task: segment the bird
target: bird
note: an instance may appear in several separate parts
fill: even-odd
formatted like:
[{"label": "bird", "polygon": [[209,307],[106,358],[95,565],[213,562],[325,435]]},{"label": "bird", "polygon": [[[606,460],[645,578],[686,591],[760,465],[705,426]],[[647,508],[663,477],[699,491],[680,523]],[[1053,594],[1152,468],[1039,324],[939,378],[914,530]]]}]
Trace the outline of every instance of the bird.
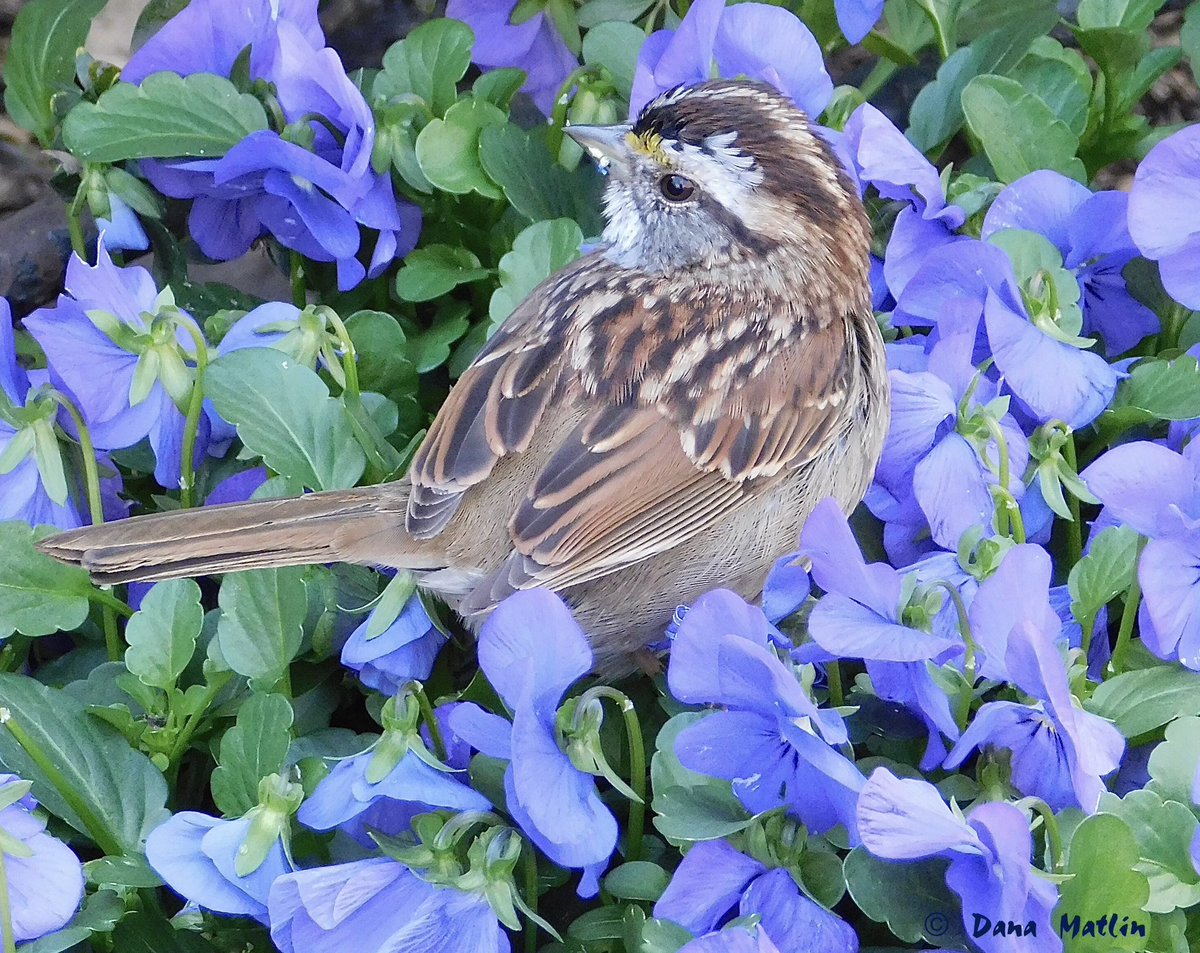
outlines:
[{"label": "bird", "polygon": [[660,640],[677,609],[717,587],[755,598],[775,560],[794,550],[808,514],[828,496],[849,513],[865,495],[882,451],[890,412],[884,341],[872,309],[869,278],[870,226],[857,190],[822,133],[791,100],[766,84],[744,80],[712,80],[666,91],[642,108],[631,123],[565,128],[607,174],[602,202],[606,223],[597,246],[538,285],[500,326],[448,394],[402,479],[374,486],[149,515],[53,535],[39,543],[45,554],[86,568],[98,583],[150,581],[268,567],[343,562],[413,571],[418,585],[443,599],[475,630],[506,596],[535,587],[562,596],[589,637],[597,673],[613,676],[634,671],[649,644]]}]

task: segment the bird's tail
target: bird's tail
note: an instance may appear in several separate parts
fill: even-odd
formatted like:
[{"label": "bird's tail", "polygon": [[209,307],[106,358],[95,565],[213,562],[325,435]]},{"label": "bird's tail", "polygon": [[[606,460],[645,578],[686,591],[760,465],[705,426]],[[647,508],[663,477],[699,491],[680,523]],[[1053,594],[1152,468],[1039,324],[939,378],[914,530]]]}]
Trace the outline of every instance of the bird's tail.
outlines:
[{"label": "bird's tail", "polygon": [[437,541],[416,541],[403,530],[409,487],[404,481],[371,487],[309,494],[296,498],[240,503],[143,516],[57,534],[39,542],[40,550],[62,561],[82,566],[101,584],[168,579],[259,568],[332,562],[346,562],[417,569],[439,569],[444,563]]}]

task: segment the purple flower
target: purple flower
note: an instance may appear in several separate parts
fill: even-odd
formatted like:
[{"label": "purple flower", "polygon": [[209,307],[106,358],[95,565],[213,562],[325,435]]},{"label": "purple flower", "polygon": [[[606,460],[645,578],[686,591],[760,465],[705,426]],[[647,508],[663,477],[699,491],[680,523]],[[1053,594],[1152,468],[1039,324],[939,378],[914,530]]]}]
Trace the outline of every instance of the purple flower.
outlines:
[{"label": "purple flower", "polygon": [[356,672],[364,685],[392,696],[411,680],[423,681],[429,677],[439,652],[447,640],[429,618],[419,597],[413,594],[393,621],[375,636],[371,635],[378,608],[352,632],[342,648],[341,663]]},{"label": "purple flower", "polygon": [[726,929],[699,937],[688,942],[680,949],[679,953],[780,953],[760,924],[749,928],[735,923]]},{"label": "purple flower", "polygon": [[[1110,723],[1075,706],[1069,687],[1066,668],[1051,637],[1029,620],[1018,621],[1008,635],[1005,662],[1010,680],[1040,703],[1036,706],[1004,701],[987,702],[981,707],[943,765],[955,770],[975,748],[995,746],[1012,752],[1012,782],[1021,793],[1040,797],[1057,810],[1076,806],[1093,813],[1105,788],[1101,778],[1117,770],[1124,748],[1124,736]],[[1011,596],[1021,600],[1023,591]]]},{"label": "purple flower", "polygon": [[777,623],[795,613],[807,599],[811,591],[810,579],[802,558],[797,552],[777,559],[768,576],[762,593],[762,609],[764,614],[771,623]]},{"label": "purple flower", "polygon": [[1159,321],[1155,313],[1128,294],[1122,270],[1138,253],[1125,222],[1129,196],[1118,191],[1091,192],[1088,188],[1053,170],[1041,170],[1028,174],[1005,188],[994,201],[985,218],[981,234],[984,239],[1003,229],[1022,229],[1043,235],[1061,252],[1065,267],[1075,272],[1082,294],[1085,328],[1102,334],[1109,356],[1128,351],[1148,335],[1159,331]]},{"label": "purple flower", "polygon": [[942,246],[930,252],[898,298],[894,321],[898,324],[936,327],[943,337],[958,334],[979,335],[977,359],[991,356],[1005,384],[1039,422],[1062,420],[1075,430],[1086,425],[1102,412],[1114,395],[1118,374],[1103,358],[1066,341],[1049,316],[1034,321],[1027,310],[1009,258],[1000,248],[972,239],[966,239]]},{"label": "purple flower", "polygon": [[75,914],[83,897],[84,881],[81,863],[68,846],[46,832],[46,822],[33,814],[38,804],[29,793],[30,784],[11,774],[0,774],[0,861],[7,881],[8,905],[14,939],[18,941],[33,940],[66,926]]},{"label": "purple flower", "polygon": [[427,883],[402,864],[379,857],[340,865],[298,871],[281,876],[270,889],[269,908],[272,939],[283,953],[344,953],[347,949],[368,953],[508,953],[510,945],[484,895]]},{"label": "purple flower", "polygon": [[503,601],[486,620],[479,635],[479,665],[513,715],[512,724],[472,704],[460,705],[449,717],[454,732],[484,754],[510,760],[504,775],[507,809],[526,834],[551,860],[565,867],[584,869],[578,891],[581,896],[593,896],[599,891],[598,879],[617,843],[616,819],[598,796],[593,778],[576,767],[557,741],[558,708],[568,688],[592,668],[592,654],[583,632],[560,598],[546,590],[536,589],[516,593]]},{"label": "purple flower", "polygon": [[544,12],[538,12],[520,24],[512,24],[511,18],[519,0],[448,0],[445,16],[462,20],[471,27],[475,35],[472,57],[473,62],[486,69],[516,67],[524,70],[527,78],[523,88],[546,117],[553,112],[555,99],[567,78],[579,65],[577,58],[569,49],[549,16]]},{"label": "purple flower", "polygon": [[455,778],[452,772],[433,758],[418,731],[420,716],[416,697],[401,695],[385,704],[382,715],[384,731],[371,750],[338,762],[299,809],[298,819],[313,830],[326,831],[340,826],[366,846],[372,845],[367,830],[371,828],[392,836],[407,831],[414,816],[440,807],[454,810],[486,811],[492,807],[488,800]]},{"label": "purple flower", "polygon": [[938,765],[946,752],[940,735],[958,738],[958,728],[946,696],[931,675],[927,661],[944,662],[962,655],[965,646],[954,630],[953,611],[937,588],[922,587],[916,574],[903,575],[884,563],[866,564],[842,512],[832,498],[818,504],[801,534],[802,551],[811,557],[813,580],[826,592],[809,616],[809,633],[817,644],[834,656],[863,658],[878,697],[904,705],[922,716],[930,737],[923,767]]},{"label": "purple flower", "polygon": [[109,192],[107,199],[109,206],[107,215],[97,216],[96,224],[106,248],[117,250],[143,251],[149,248],[149,239],[141,225],[137,215],[129,205],[117,195]]},{"label": "purple flower", "polygon": [[839,26],[847,40],[852,44],[858,43],[870,33],[882,14],[884,6],[883,0],[835,0],[835,10]]},{"label": "purple flower", "polygon": [[893,295],[899,295],[930,250],[955,240],[954,233],[965,221],[965,213],[961,208],[947,203],[941,175],[928,160],[883,113],[870,104],[863,104],[851,115],[835,147],[862,192],[869,185],[874,186],[882,198],[909,203],[896,218],[883,265],[883,275]]},{"label": "purple flower", "polygon": [[[336,262],[339,290],[350,290],[367,277],[375,277],[393,260],[414,248],[420,228],[420,210],[396,201],[389,176],[375,174],[370,167],[375,132],[373,117],[361,93],[346,74],[335,51],[324,46],[311,4],[294,3],[275,12],[265,5],[231,13],[223,0],[209,0],[185,21],[193,36],[185,40],[174,19],[140,52],[130,79],[143,79],[151,62],[168,61],[182,43],[193,42],[195,31],[208,30],[219,50],[211,56],[179,55],[172,69],[185,75],[202,70],[227,75],[232,63],[227,54],[235,42],[239,51],[251,42],[250,75],[273,83],[285,120],[295,128],[293,138],[266,129],[250,135],[221,158],[143,162],[143,172],[161,193],[177,198],[194,199],[188,227],[203,252],[217,261],[245,255],[253,241],[269,232],[283,245],[317,261]],[[361,225],[379,232],[367,265],[360,261]],[[247,32],[230,32],[230,23],[239,23]],[[329,125],[309,119],[314,113],[325,118]],[[311,140],[305,148],[294,138]]]},{"label": "purple flower", "polygon": [[977,806],[965,820],[944,803],[936,788],[924,780],[898,779],[883,767],[875,770],[864,787],[857,812],[864,847],[874,855],[887,860],[904,861],[942,855],[950,860],[945,882],[962,900],[964,923],[970,930],[968,917],[975,911],[987,911],[993,919],[1037,924],[1036,936],[977,937],[976,942],[985,953],[1058,953],[1063,945],[1052,929],[1050,915],[1058,901],[1058,890],[1030,866],[1032,840],[1026,819],[1016,807],[998,802]]},{"label": "purple flower", "polygon": [[244,470],[227,477],[217,484],[207,495],[204,502],[205,506],[248,501],[254,493],[267,480],[267,469],[260,466]]},{"label": "purple flower", "polygon": [[654,97],[677,86],[695,84],[712,78],[714,61],[718,76],[733,78],[743,76],[769,83],[789,97],[814,120],[823,112],[832,95],[832,82],[824,68],[820,47],[808,28],[790,11],[760,3],[744,3],[725,9],[725,0],[695,0],[677,30],[661,30],[648,36],[638,57],[630,102],[631,119]]},{"label": "purple flower", "polygon": [[254,820],[250,815],[235,820],[224,820],[200,813],[188,811],[176,814],[152,831],[146,841],[146,857],[151,866],[176,893],[203,908],[221,914],[252,917],[266,924],[268,895],[275,880],[292,869],[280,838],[276,836],[257,867],[245,874],[238,873],[239,852],[246,843]]},{"label": "purple flower", "polygon": [[[38,309],[24,319],[24,324],[46,352],[51,382],[73,398],[89,427],[96,448],[108,451],[128,447],[148,437],[156,458],[155,477],[161,487],[176,488],[180,481],[185,419],[183,411],[193,386],[195,342],[184,326],[194,320],[175,307],[169,290],[159,293],[148,271],[139,267],[117,268],[101,243],[94,268],[73,255],[67,266],[65,295],[60,295],[55,307]],[[208,422],[202,418],[197,456],[207,441]]]},{"label": "purple flower", "polygon": [[1142,641],[1158,658],[1176,659],[1189,668],[1200,671],[1200,583],[1195,568],[1200,559],[1200,483],[1196,464],[1200,443],[1191,441],[1182,455],[1152,442],[1138,441],[1109,450],[1080,474],[1089,488],[1105,505],[1104,514],[1128,525],[1149,538],[1138,562],[1138,578],[1142,589],[1145,624],[1140,626]]},{"label": "purple flower", "polygon": [[789,873],[783,869],[768,870],[764,864],[739,852],[723,840],[697,843],[686,854],[654,908],[654,917],[673,921],[698,936],[712,932],[736,904],[739,917],[759,916],[763,932],[780,953],[856,953],[859,941],[852,928],[837,916],[802,894]]},{"label": "purple flower", "polygon": [[[32,525],[46,524],[69,530],[82,524],[79,513],[65,492],[68,488],[54,428],[58,407],[51,402],[30,398],[31,383],[29,376],[17,361],[11,312],[7,299],[0,298],[0,520],[22,520]],[[49,488],[42,467],[48,471],[55,490]]]},{"label": "purple flower", "polygon": [[191,0],[182,10],[168,21],[133,54],[120,76],[123,81],[139,84],[149,75],[159,72],[172,72],[184,76],[200,72],[228,76],[238,58],[249,44],[253,55],[258,56],[258,46],[271,37],[280,22],[292,23],[313,46],[324,46],[324,37],[317,18],[317,0]]},{"label": "purple flower", "polygon": [[1133,240],[1144,256],[1158,262],[1164,287],[1173,298],[1191,308],[1200,308],[1200,270],[1197,266],[1200,253],[1200,142],[1200,127],[1190,125],[1158,143],[1138,165],[1129,199],[1128,226]]},{"label": "purple flower", "polygon": [[672,643],[667,680],[673,697],[688,704],[715,704],[723,706],[682,731],[676,740],[676,753],[683,766],[706,775],[731,781],[735,795],[752,814],[785,807],[818,834],[843,823],[854,839],[854,805],[863,779],[856,767],[832,746],[847,743],[845,724],[835,711],[819,709],[805,692],[794,672],[770,647],[772,628],[762,611],[723,589],[701,596],[686,614]]}]

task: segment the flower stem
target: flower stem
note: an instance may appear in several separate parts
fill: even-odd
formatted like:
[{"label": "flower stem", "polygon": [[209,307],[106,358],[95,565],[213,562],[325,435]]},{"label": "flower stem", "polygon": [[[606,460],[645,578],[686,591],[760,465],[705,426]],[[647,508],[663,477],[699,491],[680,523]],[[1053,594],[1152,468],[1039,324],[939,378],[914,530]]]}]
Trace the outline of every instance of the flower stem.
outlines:
[{"label": "flower stem", "polygon": [[1019,545],[1027,542],[1023,521],[1019,508],[1009,488],[1010,480],[1010,464],[1006,437],[998,421],[986,412],[982,417],[992,439],[996,443],[998,459],[996,469],[997,483],[999,491],[999,508],[997,512],[997,530],[1003,535],[1011,536]]},{"label": "flower stem", "polygon": [[289,256],[291,293],[293,305],[301,310],[307,306],[307,295],[305,285],[305,273],[303,256],[299,252],[292,250]]},{"label": "flower stem", "polygon": [[831,706],[840,708],[844,703],[844,692],[839,661],[834,660],[827,663],[825,667],[829,699]]},{"label": "flower stem", "polygon": [[571,89],[584,77],[595,72],[596,68],[590,65],[585,65],[577,68],[569,75],[560,87],[555,99],[550,126],[547,138],[547,145],[552,156],[557,161],[562,143],[566,121]]},{"label": "flower stem", "polygon": [[122,857],[124,850],[103,822],[67,780],[57,766],[16,720],[9,709],[0,707],[0,726],[6,728],[20,746],[63,798],[82,822],[88,834],[105,855]]},{"label": "flower stem", "polygon": [[183,756],[186,752],[193,736],[203,720],[208,708],[224,686],[230,676],[225,677],[207,685],[200,704],[193,713],[188,716],[176,737],[169,753],[170,771],[176,772]]},{"label": "flower stem", "polygon": [[412,689],[417,699],[422,718],[429,730],[434,747],[434,752],[438,760],[445,763],[447,756],[447,751],[439,723],[430,701],[421,682],[412,682]]},{"label": "flower stem", "polygon": [[1046,838],[1050,853],[1052,873],[1061,873],[1063,862],[1063,843],[1060,829],[1053,811],[1045,801],[1036,797],[1028,797],[1022,799],[1019,803],[1030,808],[1042,818],[1046,833]]},{"label": "flower stem", "polygon": [[[73,401],[57,390],[51,390],[48,395],[52,401],[67,412],[74,423],[82,455],[90,521],[94,525],[103,524],[104,517],[97,456],[88,426],[82,414]],[[123,656],[123,647],[114,612],[119,610],[113,602],[128,610],[126,606],[105,590],[96,590],[98,595],[102,593],[110,598],[94,598],[101,606],[102,627],[105,635],[106,649],[109,661],[120,661]]]},{"label": "flower stem", "polygon": [[321,312],[334,329],[342,348],[342,364],[345,381],[344,391],[357,397],[361,392],[357,369],[357,355],[356,348],[345,324],[337,313],[331,308],[321,308]]},{"label": "flower stem", "polygon": [[67,213],[69,233],[73,251],[83,263],[88,263],[86,242],[84,236],[81,216],[86,197],[85,184],[81,182],[79,189],[68,207]]},{"label": "flower stem", "polygon": [[1119,664],[1122,657],[1131,638],[1133,628],[1136,620],[1141,599],[1141,587],[1137,572],[1136,562],[1140,562],[1141,553],[1146,540],[1142,538],[1139,542],[1133,580],[1126,594],[1116,643],[1114,647],[1109,665],[1110,671],[1115,673],[1120,671]]},{"label": "flower stem", "polygon": [[630,786],[638,800],[631,800],[626,835],[626,861],[636,861],[641,857],[646,805],[646,767],[644,742],[639,719],[634,704],[624,693],[609,686],[599,686],[589,690],[588,694],[611,699],[617,703],[621,711],[626,730],[629,753],[629,776]]},{"label": "flower stem", "polygon": [[[1075,566],[1082,558],[1083,552],[1081,511],[1079,498],[1073,492],[1067,492],[1067,499],[1068,506],[1071,516],[1071,521],[1067,529],[1068,565]],[[1078,474],[1077,457],[1073,433],[1068,435],[1062,449],[1065,461],[1074,474]]]},{"label": "flower stem", "polygon": [[[538,879],[536,855],[533,845],[525,840],[523,850],[524,884],[525,902],[530,911],[536,915],[538,900]],[[525,953],[536,953],[539,927],[535,916],[526,918],[525,941]]]},{"label": "flower stem", "polygon": [[4,854],[0,850],[0,949],[5,953],[15,953],[16,949],[14,931],[11,912],[11,905],[6,864]]},{"label": "flower stem", "polygon": [[203,410],[204,384],[208,361],[208,345],[195,321],[181,316],[179,322],[193,339],[196,358],[196,371],[186,415],[182,446],[181,471],[181,504],[184,509],[195,506],[195,452],[200,420]]}]

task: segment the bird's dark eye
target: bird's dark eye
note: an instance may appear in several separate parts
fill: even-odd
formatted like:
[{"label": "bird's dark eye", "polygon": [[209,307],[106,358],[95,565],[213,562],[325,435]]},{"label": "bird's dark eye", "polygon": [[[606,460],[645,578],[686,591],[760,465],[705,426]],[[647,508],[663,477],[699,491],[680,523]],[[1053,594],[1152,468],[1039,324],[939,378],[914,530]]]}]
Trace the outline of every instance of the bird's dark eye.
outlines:
[{"label": "bird's dark eye", "polygon": [[659,179],[659,189],[663,196],[673,202],[682,202],[687,200],[695,193],[695,184],[689,179],[679,174],[668,174]]}]

